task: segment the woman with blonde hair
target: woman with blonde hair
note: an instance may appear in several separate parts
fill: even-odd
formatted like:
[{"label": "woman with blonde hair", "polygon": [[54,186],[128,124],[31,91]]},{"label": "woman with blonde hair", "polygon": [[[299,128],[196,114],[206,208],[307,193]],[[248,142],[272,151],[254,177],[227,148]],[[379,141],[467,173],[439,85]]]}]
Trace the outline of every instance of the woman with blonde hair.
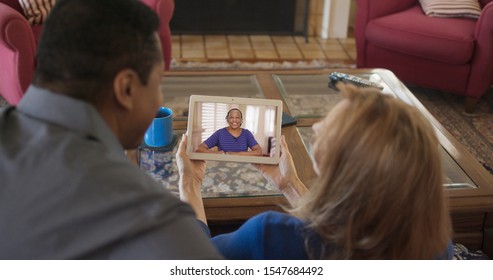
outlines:
[{"label": "woman with blonde hair", "polygon": [[[293,207],[287,210],[289,214],[270,211],[253,217],[235,232],[214,237],[212,241],[226,258],[237,259],[421,259],[452,258],[451,225],[443,188],[443,174],[438,141],[430,124],[416,109],[393,97],[372,89],[361,89],[342,85],[341,92],[343,99],[327,115],[324,119],[312,126],[315,134],[313,145],[314,168],[318,177],[309,190],[300,181],[284,138],[281,142],[281,161],[279,166],[258,165],[260,172],[284,194]],[[195,185],[188,178],[181,183],[182,198],[191,204],[205,223],[205,216],[201,202],[200,188],[203,172],[195,172]],[[201,166],[203,162],[189,161],[181,146],[177,153],[181,178],[193,176],[191,170]]]}]

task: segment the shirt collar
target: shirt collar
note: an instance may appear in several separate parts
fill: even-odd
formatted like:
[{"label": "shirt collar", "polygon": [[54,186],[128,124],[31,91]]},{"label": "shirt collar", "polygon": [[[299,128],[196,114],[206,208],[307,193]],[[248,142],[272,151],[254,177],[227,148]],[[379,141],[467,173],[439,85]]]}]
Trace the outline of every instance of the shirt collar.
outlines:
[{"label": "shirt collar", "polygon": [[31,85],[30,85],[24,96],[21,100],[17,107],[19,111],[29,116],[64,127],[68,129],[98,140],[108,147],[113,148],[115,152],[124,153],[121,144],[100,115],[94,107],[86,102]]}]

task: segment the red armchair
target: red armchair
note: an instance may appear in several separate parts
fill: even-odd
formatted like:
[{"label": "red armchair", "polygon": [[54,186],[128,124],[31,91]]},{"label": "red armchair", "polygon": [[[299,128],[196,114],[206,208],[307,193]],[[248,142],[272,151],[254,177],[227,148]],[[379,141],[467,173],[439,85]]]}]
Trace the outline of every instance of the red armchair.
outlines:
[{"label": "red armchair", "polygon": [[386,68],[394,72],[403,82],[466,96],[466,112],[473,112],[477,102],[493,83],[493,0],[479,0],[483,11],[478,19],[429,17],[425,15],[418,0],[358,0],[355,27],[355,35],[357,50],[357,68]]},{"label": "red armchair", "polygon": [[[15,105],[19,102],[30,83],[33,77],[35,64],[36,48],[42,28],[42,26],[38,25],[31,26],[24,17],[22,9],[17,0],[0,0],[0,95],[8,101],[11,105]],[[159,31],[165,63],[165,70],[169,70],[171,59],[171,34],[169,25],[174,9],[174,0],[141,0],[159,14],[161,25]]]},{"label": "red armchair", "polygon": [[161,25],[159,31],[159,36],[161,41],[164,60],[165,60],[165,70],[169,70],[171,61],[172,42],[171,33],[169,24],[172,18],[174,10],[174,0],[140,0],[144,3],[156,11],[161,21]]}]

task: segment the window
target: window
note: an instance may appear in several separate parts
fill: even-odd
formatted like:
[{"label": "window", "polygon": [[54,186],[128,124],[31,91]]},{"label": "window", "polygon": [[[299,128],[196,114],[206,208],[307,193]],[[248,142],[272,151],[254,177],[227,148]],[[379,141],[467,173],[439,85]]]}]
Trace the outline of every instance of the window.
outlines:
[{"label": "window", "polygon": [[229,108],[228,104],[220,103],[202,103],[201,118],[201,126],[203,130],[201,138],[202,143],[204,141],[217,130],[227,126],[226,117]]}]

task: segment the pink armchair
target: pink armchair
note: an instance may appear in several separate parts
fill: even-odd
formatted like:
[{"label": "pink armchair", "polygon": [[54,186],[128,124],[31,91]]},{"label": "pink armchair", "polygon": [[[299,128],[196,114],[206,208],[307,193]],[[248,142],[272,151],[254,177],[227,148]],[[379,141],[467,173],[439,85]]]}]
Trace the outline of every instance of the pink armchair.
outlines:
[{"label": "pink armchair", "polygon": [[169,24],[172,18],[174,10],[174,0],[140,0],[154,10],[158,15],[161,21],[161,25],[159,31],[159,36],[161,41],[164,60],[165,60],[165,70],[169,70],[171,61],[171,53],[172,49],[171,32]]},{"label": "pink armchair", "polygon": [[358,0],[355,28],[355,35],[357,50],[357,68],[386,68],[392,71],[403,81],[411,84],[466,96],[466,112],[473,112],[479,99],[493,83],[493,0],[479,0],[483,10],[478,20],[461,18],[439,18],[426,16],[423,11],[418,0]]},{"label": "pink armchair", "polygon": [[[18,0],[0,0],[0,95],[8,101],[11,105],[15,105],[19,102],[30,83],[33,77],[35,64],[36,48],[42,28],[42,26],[38,25],[31,26],[25,18]],[[159,31],[165,63],[165,70],[169,70],[171,59],[171,34],[169,25],[174,9],[174,0],[141,0],[158,13],[161,23]]]}]

